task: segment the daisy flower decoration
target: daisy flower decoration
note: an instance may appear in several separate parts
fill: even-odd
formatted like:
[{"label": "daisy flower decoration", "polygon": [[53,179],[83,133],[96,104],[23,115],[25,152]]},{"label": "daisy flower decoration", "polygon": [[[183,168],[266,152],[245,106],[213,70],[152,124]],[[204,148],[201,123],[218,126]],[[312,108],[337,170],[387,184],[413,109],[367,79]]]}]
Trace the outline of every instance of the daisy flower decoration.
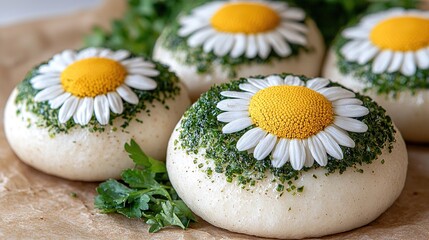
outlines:
[{"label": "daisy flower decoration", "polygon": [[237,142],[236,147],[238,151],[250,151],[256,160],[262,160],[269,156],[273,167],[280,168],[289,161],[294,170],[301,170],[304,166],[311,167],[316,162],[321,166],[326,166],[328,159],[328,154],[335,159],[343,159],[342,146],[353,148],[356,143],[349,137],[348,132],[366,132],[368,128],[366,124],[355,118],[362,117],[369,113],[368,109],[362,105],[362,101],[356,98],[354,93],[338,86],[329,87],[330,81],[325,79],[319,78],[312,79],[305,82],[298,77],[289,75],[284,78],[276,75],[272,75],[263,79],[248,78],[246,82],[239,85],[240,91],[224,91],[220,94],[227,98],[217,103],[217,108],[224,111],[217,116],[218,121],[228,123],[221,129],[224,134],[236,133],[251,127],[248,131],[244,132]]},{"label": "daisy flower decoration", "polygon": [[273,50],[280,57],[287,57],[292,53],[290,44],[305,46],[307,45],[307,27],[303,22],[306,16],[303,10],[293,7],[289,7],[287,3],[281,2],[259,0],[255,1],[241,1],[218,1],[210,2],[196,8],[187,16],[183,16],[180,20],[180,27],[177,35],[183,37],[187,37],[187,44],[191,47],[202,47],[205,53],[213,52],[217,56],[221,57],[227,55],[233,58],[244,56],[249,59],[255,58],[257,56],[265,60]]},{"label": "daisy flower decoration", "polygon": [[139,100],[133,89],[144,90],[153,90],[157,87],[157,83],[151,78],[159,75],[159,71],[155,69],[155,64],[139,57],[133,58],[128,51],[123,50],[115,51],[99,48],[88,48],[80,51],[66,50],[56,55],[46,64],[39,67],[36,74],[30,81],[33,88],[40,91],[34,97],[35,102],[41,102],[48,101],[51,109],[59,109],[58,116],[59,123],[66,123],[69,119],[73,118],[74,122],[80,125],[84,125],[88,124],[94,114],[99,124],[104,125],[109,124],[110,112],[120,114],[124,111],[123,101],[133,104],[137,104]]},{"label": "daisy flower decoration", "polygon": [[371,71],[376,74],[399,72],[406,76],[410,76],[414,75],[417,69],[429,69],[429,30],[429,12],[418,10],[408,10],[397,8],[364,16],[357,25],[344,30],[341,35],[349,41],[339,50],[347,61],[356,62],[361,65],[367,64],[371,64]]}]

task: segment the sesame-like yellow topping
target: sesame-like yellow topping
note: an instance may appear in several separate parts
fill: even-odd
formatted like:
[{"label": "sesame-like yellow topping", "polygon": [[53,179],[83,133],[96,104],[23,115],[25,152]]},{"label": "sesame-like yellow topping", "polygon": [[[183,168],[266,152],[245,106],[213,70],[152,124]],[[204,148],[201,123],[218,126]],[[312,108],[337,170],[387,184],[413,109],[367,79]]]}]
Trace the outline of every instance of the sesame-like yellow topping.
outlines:
[{"label": "sesame-like yellow topping", "polygon": [[217,11],[211,19],[211,25],[217,30],[221,32],[238,33],[244,33],[251,34],[265,32],[276,28],[279,24],[281,19],[277,12],[265,5],[258,3],[227,3]]},{"label": "sesame-like yellow topping", "polygon": [[61,83],[65,91],[70,93],[78,97],[93,97],[116,90],[125,80],[127,73],[125,67],[118,62],[110,59],[104,58],[94,57],[77,61],[67,67],[61,74]]},{"label": "sesame-like yellow topping", "polygon": [[280,138],[297,139],[304,139],[316,134],[332,123],[334,119],[334,114],[331,102],[319,93],[306,87],[298,86],[288,86],[274,86],[263,89],[257,92],[251,99],[249,107],[250,116],[255,125],[270,133],[275,135]]},{"label": "sesame-like yellow topping", "polygon": [[382,49],[387,49],[397,51],[415,51],[429,46],[429,19],[412,16],[404,16],[400,17],[395,17],[382,21],[371,30],[370,39],[373,43],[375,45]]}]

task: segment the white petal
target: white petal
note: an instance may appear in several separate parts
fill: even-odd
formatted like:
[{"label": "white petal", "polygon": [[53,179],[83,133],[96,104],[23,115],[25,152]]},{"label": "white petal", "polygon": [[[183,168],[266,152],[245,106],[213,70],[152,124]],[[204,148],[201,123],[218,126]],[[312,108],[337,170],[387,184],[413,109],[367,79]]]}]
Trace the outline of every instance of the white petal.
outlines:
[{"label": "white petal", "polygon": [[[56,85],[60,84],[60,80],[58,76],[51,77],[44,75],[40,75],[36,77],[32,79],[31,78],[32,87],[35,89],[39,90],[43,89]],[[38,77],[40,78],[37,78]]]},{"label": "white petal", "polygon": [[325,148],[328,154],[336,159],[343,159],[343,153],[340,147],[336,141],[329,135],[323,131],[321,131],[315,135],[321,142]]},{"label": "white petal", "polygon": [[306,158],[305,153],[305,149],[303,144],[301,140],[295,139],[293,139],[290,141],[289,148],[290,162],[292,166],[292,168],[296,170],[300,170],[303,168]]},{"label": "white petal", "polygon": [[53,59],[50,60],[48,64],[50,67],[51,68],[56,70],[60,72],[64,70],[67,66],[67,65],[62,59],[61,55],[59,54],[58,54],[54,56]]},{"label": "white petal", "polygon": [[347,61],[352,61],[352,62],[356,61],[359,57],[361,55],[370,48],[371,48],[372,44],[368,41],[361,41],[360,44],[353,49],[351,49],[347,52],[344,53],[344,56]]},{"label": "white petal", "polygon": [[345,29],[342,33],[342,34],[345,38],[352,39],[369,39],[369,37],[370,29],[365,28],[361,26],[355,26],[357,27],[353,27]]},{"label": "white petal", "polygon": [[63,70],[70,64],[67,59],[64,58],[63,55],[64,52],[57,54],[53,57],[53,61],[55,61],[60,67],[59,69]]},{"label": "white petal", "polygon": [[246,36],[243,34],[238,34],[234,35],[234,42],[235,42],[230,55],[232,58],[236,58],[244,54],[246,50],[247,44]]},{"label": "white petal", "polygon": [[223,133],[226,134],[237,132],[242,130],[254,124],[250,117],[246,117],[244,118],[237,119],[235,120],[230,122],[223,127],[222,130]]},{"label": "white petal", "polygon": [[184,37],[185,37],[196,31],[205,27],[209,24],[208,23],[204,21],[193,21],[192,23],[184,25],[179,29],[178,34],[179,36]]},{"label": "white petal", "polygon": [[123,99],[127,102],[133,104],[137,104],[139,101],[138,97],[129,87],[124,84],[123,84],[117,88],[116,91],[122,98]]},{"label": "white petal", "polygon": [[345,99],[340,99],[333,102],[332,103],[333,106],[337,106],[350,105],[362,105],[363,103],[362,101],[356,98],[343,98]]},{"label": "white petal", "polygon": [[328,79],[320,78],[316,78],[309,80],[306,84],[307,87],[316,91],[323,88],[327,86],[330,82]]},{"label": "white petal", "polygon": [[63,61],[67,64],[65,65],[69,65],[76,61],[76,52],[72,50],[66,50],[61,53],[61,54]]},{"label": "white petal", "polygon": [[267,134],[257,145],[253,153],[255,159],[260,160],[262,160],[268,156],[274,148],[276,144],[277,140],[277,138],[275,135],[271,134]]},{"label": "white petal", "polygon": [[301,80],[300,79],[300,78],[295,76],[289,75],[285,77],[284,82],[286,85],[299,86],[303,86],[306,84]]},{"label": "white petal", "polygon": [[386,70],[390,73],[398,71],[401,68],[404,57],[404,54],[401,52],[394,52],[393,59],[392,57],[392,62],[390,64],[388,69]]},{"label": "white petal", "polygon": [[268,82],[266,80],[262,79],[260,79],[248,78],[248,82],[253,85],[259,89],[264,89],[270,86]]},{"label": "white petal", "polygon": [[305,24],[293,22],[282,22],[281,26],[284,28],[288,29],[288,30],[300,32],[305,34],[308,33],[308,28]]},{"label": "white petal", "polygon": [[358,120],[346,117],[336,116],[334,120],[334,124],[342,129],[346,130],[347,131],[361,133],[365,132],[368,130],[368,126],[364,123]]},{"label": "white petal", "polygon": [[36,102],[40,102],[53,99],[65,92],[64,91],[61,85],[56,85],[46,88],[35,95],[34,99]]},{"label": "white petal", "polygon": [[108,103],[109,101],[109,106],[112,112],[117,114],[121,114],[123,111],[123,103],[121,98],[118,93],[114,92],[109,92],[108,94],[107,92]]},{"label": "white petal", "polygon": [[225,123],[231,122],[238,119],[243,118],[249,117],[249,113],[246,111],[243,111],[239,112],[225,112],[221,113],[217,116],[217,120],[221,122],[227,122]]},{"label": "white petal", "polygon": [[110,114],[109,103],[107,97],[104,95],[99,95],[95,97],[94,104],[94,112],[97,120],[101,125],[105,125],[109,123],[110,118]]},{"label": "white petal", "polygon": [[220,39],[215,45],[214,51],[215,55],[222,57],[228,54],[231,50],[233,46],[234,42],[234,36],[229,34],[224,34],[221,41]]},{"label": "white petal", "polygon": [[39,81],[44,81],[45,79],[54,78],[60,79],[60,73],[43,73],[45,74],[41,74],[34,76],[31,80],[30,78],[30,83],[33,84]]},{"label": "white petal", "polygon": [[87,48],[82,50],[78,53],[77,54],[76,60],[79,60],[93,57],[97,57],[98,55],[99,49],[92,47],[91,48]]},{"label": "white petal", "polygon": [[314,159],[308,146],[308,139],[303,139],[302,142],[304,146],[305,152],[305,159],[304,166],[306,167],[310,167],[314,165]]},{"label": "white petal", "polygon": [[357,60],[358,63],[362,65],[367,63],[369,61],[373,59],[375,55],[379,52],[379,48],[376,47],[372,45],[367,49],[364,50]]},{"label": "white petal", "polygon": [[257,56],[258,51],[257,42],[256,44],[256,39],[255,35],[250,35],[252,34],[248,35],[247,34],[247,38],[246,57],[250,59],[251,59]]},{"label": "white petal", "polygon": [[87,125],[91,119],[94,111],[94,99],[91,97],[85,97],[87,98],[80,99],[79,104],[75,113],[75,122],[81,125]]},{"label": "white petal", "polygon": [[246,111],[248,110],[249,102],[250,104],[249,100],[241,99],[226,99],[217,103],[217,108],[218,108],[223,111]]},{"label": "white petal", "polygon": [[243,83],[239,85],[239,87],[241,90],[249,92],[254,93],[258,92],[260,89],[249,83]]},{"label": "white petal", "polygon": [[417,65],[419,68],[420,69],[425,69],[429,68],[429,53],[427,49],[419,49],[415,54]]},{"label": "white petal", "polygon": [[321,166],[326,166],[327,162],[328,162],[326,150],[322,143],[320,141],[316,136],[311,136],[313,137],[308,138],[307,143],[308,143],[308,147],[311,154],[317,163]]},{"label": "white petal", "polygon": [[369,111],[366,107],[357,105],[341,105],[343,106],[338,106],[334,107],[334,110],[335,114],[340,116],[347,117],[361,117],[366,115],[370,112]]},{"label": "white petal", "polygon": [[289,8],[283,12],[282,11],[281,17],[284,18],[288,19],[297,20],[299,21],[304,20],[305,16],[305,12],[301,9],[292,7],[293,8]]},{"label": "white petal", "polygon": [[272,154],[272,166],[276,168],[279,168],[283,166],[289,159],[289,140],[283,138],[279,140]]},{"label": "white petal", "polygon": [[263,139],[266,134],[266,132],[265,131],[257,127],[250,130],[243,134],[243,135],[238,141],[236,145],[238,151],[243,151],[248,150],[253,148],[258,144],[261,139]]},{"label": "white petal", "polygon": [[250,100],[254,94],[252,94],[248,92],[244,92],[230,91],[224,91],[220,93],[221,95],[226,97],[242,99],[246,99]]},{"label": "white petal", "polygon": [[130,87],[141,90],[151,90],[156,89],[157,85],[157,84],[154,80],[144,76],[140,75],[128,75],[125,80],[125,84],[129,86]]},{"label": "white petal", "polygon": [[98,55],[99,57],[108,58],[113,54],[113,53],[114,52],[109,49],[108,49],[102,48],[104,49],[99,49]]},{"label": "white petal", "polygon": [[71,93],[67,92],[65,92],[55,98],[50,100],[49,102],[50,106],[52,109],[56,109],[60,107],[71,95]]},{"label": "white petal", "polygon": [[416,70],[416,63],[414,57],[414,53],[410,51],[405,53],[404,58],[401,69],[401,73],[405,75],[406,76],[411,76],[415,74]]},{"label": "white petal", "polygon": [[59,76],[61,71],[57,69],[52,68],[52,67],[47,64],[46,64],[39,66],[38,73],[41,74],[57,74]]},{"label": "white petal", "polygon": [[108,57],[110,58],[117,61],[121,61],[125,59],[130,56],[131,53],[129,51],[125,50],[119,50],[114,52]]},{"label": "white petal", "polygon": [[79,103],[79,99],[75,98],[77,97],[72,96],[66,100],[62,106],[59,111],[58,118],[59,122],[62,123],[66,123],[74,114]]},{"label": "white petal", "polygon": [[140,75],[148,76],[150,77],[154,77],[159,75],[159,71],[155,69],[149,68],[137,67],[139,68],[132,67],[128,67],[127,70],[129,74]]},{"label": "white petal", "polygon": [[355,142],[349,137],[348,133],[333,126],[329,126],[325,128],[324,131],[328,134],[340,145],[352,148],[356,147],[355,146]]},{"label": "white petal", "polygon": [[350,50],[354,49],[362,44],[362,41],[358,41],[354,40],[347,42],[340,50],[340,52],[344,57]]},{"label": "white petal", "polygon": [[208,38],[206,42],[204,43],[203,47],[203,51],[207,53],[211,52],[214,48],[215,45],[219,38],[221,38],[222,37],[218,34],[216,34]]},{"label": "white petal", "polygon": [[140,57],[138,57],[136,58],[127,59],[122,61],[121,60],[121,64],[126,67],[129,68],[141,68],[139,67],[147,68],[151,68],[151,69],[156,67],[156,66],[153,62],[147,61]]},{"label": "white petal", "polygon": [[306,37],[301,34],[291,30],[284,28],[279,28],[277,31],[285,38],[289,41],[288,42],[303,46],[307,45],[307,41]]},{"label": "white petal", "polygon": [[280,76],[276,75],[271,75],[264,79],[268,82],[269,86],[276,86],[283,85],[284,83],[283,79]]},{"label": "white petal", "polygon": [[268,57],[271,51],[270,44],[269,46],[268,41],[265,37],[265,34],[261,33],[263,34],[258,34],[257,33],[256,38],[258,49],[258,54],[260,58],[265,59]]},{"label": "white petal", "polygon": [[383,50],[375,59],[372,65],[372,72],[376,74],[379,74],[385,72],[387,69],[392,60],[393,56],[393,52],[389,50]]},{"label": "white petal", "polygon": [[318,92],[325,96],[330,102],[340,99],[347,98],[351,98],[355,97],[355,93],[352,92],[344,89],[340,87],[330,87],[326,88],[323,88],[317,91]]},{"label": "white petal", "polygon": [[267,33],[266,38],[274,50],[279,56],[284,57],[289,56],[291,52],[291,50],[289,46],[286,42],[282,37],[280,33],[274,32],[272,32],[268,34]]},{"label": "white petal", "polygon": [[203,19],[210,19],[217,11],[219,9],[223,6],[224,6],[225,3],[221,1],[215,1],[206,3],[205,4],[193,9],[192,14],[196,15],[191,17],[196,17],[194,16],[205,18]]},{"label": "white petal", "polygon": [[214,29],[210,28],[208,28],[196,32],[192,35],[189,37],[187,41],[189,46],[192,47],[192,48],[201,46],[208,38],[212,36],[216,33]]}]

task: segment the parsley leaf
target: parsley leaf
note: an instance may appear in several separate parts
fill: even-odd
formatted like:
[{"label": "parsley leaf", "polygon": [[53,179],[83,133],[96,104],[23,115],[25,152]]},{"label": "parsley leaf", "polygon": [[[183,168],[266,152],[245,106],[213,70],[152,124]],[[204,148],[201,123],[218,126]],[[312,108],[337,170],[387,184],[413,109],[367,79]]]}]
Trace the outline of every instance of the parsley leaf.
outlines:
[{"label": "parsley leaf", "polygon": [[196,222],[196,218],[184,202],[180,199],[169,181],[166,168],[164,162],[151,158],[145,154],[134,140],[131,140],[129,144],[125,143],[125,149],[135,164],[135,168],[124,170],[121,175],[122,180],[118,181],[113,179],[110,179],[100,184],[96,189],[98,194],[95,198],[94,203],[95,207],[103,213],[118,213],[130,218],[143,218],[150,225],[149,232],[156,232],[165,227],[171,226],[175,226],[186,229],[191,222]]}]

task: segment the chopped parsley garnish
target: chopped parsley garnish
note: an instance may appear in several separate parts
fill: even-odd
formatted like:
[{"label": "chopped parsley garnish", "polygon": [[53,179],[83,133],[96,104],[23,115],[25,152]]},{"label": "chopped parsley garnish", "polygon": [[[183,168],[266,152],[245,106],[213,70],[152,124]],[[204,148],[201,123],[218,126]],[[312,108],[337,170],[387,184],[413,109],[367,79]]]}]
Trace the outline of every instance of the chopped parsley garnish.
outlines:
[{"label": "chopped parsley garnish", "polygon": [[125,170],[122,172],[120,181],[110,179],[100,184],[97,190],[98,195],[96,196],[94,201],[95,207],[105,213],[118,213],[130,218],[143,218],[146,223],[150,225],[149,232],[156,232],[168,226],[175,226],[186,229],[191,222],[196,222],[196,218],[187,206],[178,196],[171,184],[168,177],[166,167],[164,162],[151,158],[144,153],[134,140],[131,140],[130,144],[125,144],[125,149],[135,164],[135,168]]},{"label": "chopped parsley garnish", "polygon": [[[64,124],[59,123],[58,118],[59,109],[52,109],[48,101],[40,102],[34,102],[34,96],[40,91],[33,88],[30,81],[38,72],[39,66],[29,72],[23,81],[17,87],[18,93],[15,102],[18,108],[17,115],[21,114],[23,109],[34,114],[38,117],[34,124],[38,127],[48,129],[52,137],[59,133],[67,133],[70,129],[75,127],[86,128],[91,132],[101,132],[105,131],[105,126],[98,124],[94,115],[87,126],[80,126],[71,119]],[[111,112],[109,125],[112,125],[113,119],[121,118],[121,126],[122,130],[126,129],[130,122],[134,120],[142,123],[141,119],[134,118],[138,113],[143,112],[150,116],[149,106],[152,106],[155,101],[162,103],[167,110],[169,105],[166,105],[166,100],[175,98],[180,93],[179,80],[175,74],[169,71],[167,66],[155,62],[156,68],[160,73],[158,76],[153,78],[157,83],[157,87],[155,90],[145,91],[134,89],[133,90],[137,95],[139,99],[139,103],[135,105],[127,102],[123,101],[124,110],[122,114],[115,114]],[[111,129],[116,132],[119,129]],[[28,125],[31,126],[31,121]],[[132,55],[130,58],[136,56]]]},{"label": "chopped parsley garnish", "polygon": [[[198,100],[185,114],[181,123],[180,134],[176,147],[181,147],[190,154],[198,153],[201,149],[205,149],[205,158],[214,162],[215,172],[224,174],[228,182],[235,180],[241,185],[249,185],[267,177],[271,173],[280,184],[288,183],[284,190],[292,191],[296,188],[292,183],[304,172],[314,168],[321,168],[316,162],[312,167],[297,171],[287,162],[282,168],[273,168],[268,155],[266,159],[259,161],[245,151],[241,152],[237,150],[236,143],[241,136],[253,126],[236,133],[228,134],[222,134],[222,128],[225,124],[218,121],[217,117],[222,111],[216,107],[217,103],[225,98],[219,93],[226,90],[239,91],[239,84],[245,82],[246,78],[242,79],[213,87]],[[368,131],[364,133],[356,133],[350,132],[349,136],[354,140],[356,146],[353,148],[341,147],[344,154],[344,159],[337,160],[328,155],[328,165],[323,167],[327,174],[337,172],[342,173],[349,168],[357,169],[361,164],[369,164],[377,158],[385,147],[392,150],[395,132],[392,121],[383,108],[379,106],[370,98],[356,93],[356,98],[360,99],[369,110],[370,114],[357,119],[368,125]],[[304,81],[309,81],[307,77],[299,76]],[[341,86],[331,82],[329,86]],[[288,74],[282,74],[282,78]],[[278,186],[276,190],[282,190]]]},{"label": "chopped parsley garnish", "polygon": [[339,35],[334,43],[334,48],[337,59],[336,65],[341,73],[345,75],[351,75],[364,83],[369,85],[363,90],[375,89],[378,94],[393,94],[394,97],[399,91],[410,91],[414,94],[417,89],[429,89],[429,69],[422,70],[418,68],[413,76],[406,76],[398,72],[376,74],[372,72],[371,68],[373,61],[372,60],[365,64],[359,64],[355,62],[348,62],[340,52],[340,49],[349,41],[340,34]]}]

